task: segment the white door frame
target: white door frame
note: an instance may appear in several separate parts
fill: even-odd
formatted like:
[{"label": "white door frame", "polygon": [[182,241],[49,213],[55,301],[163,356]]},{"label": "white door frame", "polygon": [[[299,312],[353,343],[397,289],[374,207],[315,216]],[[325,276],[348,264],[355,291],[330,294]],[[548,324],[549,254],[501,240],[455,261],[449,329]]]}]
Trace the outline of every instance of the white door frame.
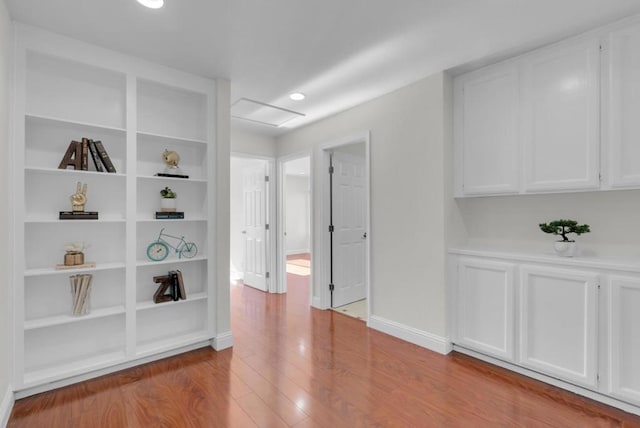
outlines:
[{"label": "white door frame", "polygon": [[372,237],[370,227],[370,132],[366,131],[336,139],[319,145],[314,150],[311,157],[312,165],[312,265],[312,273],[313,283],[319,285],[312,288],[312,306],[321,309],[330,309],[330,292],[329,288],[330,278],[330,239],[328,231],[329,227],[330,213],[328,201],[330,197],[330,190],[328,173],[330,162],[330,152],[339,147],[363,142],[365,146],[365,217],[367,238],[365,244],[365,272],[367,303],[367,323],[368,325],[371,305],[370,246]]},{"label": "white door frame", "polygon": [[[302,158],[309,157],[310,159],[311,170],[313,170],[313,159],[311,151],[306,150],[278,158],[277,167],[278,192],[277,197],[278,204],[277,229],[278,242],[277,247],[277,282],[276,293],[286,293],[287,289],[286,254],[286,238],[285,234],[286,230],[285,221],[286,223],[285,212],[285,191],[286,177],[284,163]],[[309,178],[310,182],[311,193],[313,194],[313,175],[312,171]],[[310,223],[313,228],[314,216],[312,209],[310,215]],[[310,248],[313,249],[313,232],[311,232],[310,241]],[[311,284],[309,285],[313,291],[313,278],[310,277]]]},{"label": "white door frame", "polygon": [[269,277],[267,280],[267,288],[269,293],[275,293],[277,288],[278,281],[277,266],[276,253],[277,249],[276,244],[277,239],[276,228],[277,216],[276,208],[277,196],[274,173],[276,163],[275,158],[236,152],[231,152],[230,157],[264,160],[267,162],[267,174],[270,178],[266,186],[266,191],[265,202],[267,205],[267,222],[269,225],[269,230],[267,230],[265,235],[266,247],[267,272],[269,272]]}]

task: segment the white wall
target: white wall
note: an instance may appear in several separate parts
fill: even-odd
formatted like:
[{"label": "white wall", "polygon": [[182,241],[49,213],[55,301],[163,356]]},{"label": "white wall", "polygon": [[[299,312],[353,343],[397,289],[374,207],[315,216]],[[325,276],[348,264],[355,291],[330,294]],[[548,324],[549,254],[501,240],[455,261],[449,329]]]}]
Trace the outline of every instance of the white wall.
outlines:
[{"label": "white wall", "polygon": [[310,250],[310,179],[306,176],[287,175],[285,181],[285,202],[286,210],[285,214],[286,250],[286,254],[297,254],[311,251]]},{"label": "white wall", "polygon": [[231,153],[252,155],[264,157],[275,158],[276,156],[276,149],[275,138],[268,136],[257,134],[247,131],[235,128],[231,128]]},{"label": "white wall", "polygon": [[[3,280],[0,284],[0,293],[3,297],[0,301],[0,426],[3,422],[2,405],[9,387],[9,376],[10,372],[9,363],[10,356],[9,309],[8,305],[10,292],[9,269],[10,263],[8,259],[10,253],[7,247],[9,228],[8,210],[4,209],[0,211],[0,242],[4,243],[0,247],[0,270],[3,274]],[[8,181],[9,101],[9,69],[11,62],[11,21],[4,1],[0,1],[0,158],[3,162],[0,166],[0,188],[8,189]],[[7,207],[9,191],[4,191],[0,200],[0,205]]]},{"label": "white wall", "polygon": [[448,237],[445,227],[451,220],[445,220],[445,201],[451,201],[451,196],[445,182],[450,179],[449,132],[444,128],[448,120],[445,113],[448,80],[444,73],[438,73],[394,92],[334,116],[294,131],[277,139],[279,156],[300,152],[333,140],[369,130],[371,161],[371,314],[440,337],[446,336],[445,257]]},{"label": "white wall", "polygon": [[471,246],[553,253],[552,244],[557,238],[540,231],[537,224],[563,218],[568,218],[591,225],[591,232],[575,238],[583,255],[592,256],[636,258],[640,256],[640,190],[628,190],[626,191],[594,192],[563,194],[471,198],[460,199],[456,202],[463,217]]}]

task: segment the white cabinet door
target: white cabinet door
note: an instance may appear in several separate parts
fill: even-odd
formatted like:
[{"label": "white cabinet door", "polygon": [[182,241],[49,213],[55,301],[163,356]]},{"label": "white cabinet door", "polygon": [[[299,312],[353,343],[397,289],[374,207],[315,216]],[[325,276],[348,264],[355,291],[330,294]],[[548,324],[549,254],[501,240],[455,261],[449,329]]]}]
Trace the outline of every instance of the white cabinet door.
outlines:
[{"label": "white cabinet door", "polygon": [[457,314],[457,334],[456,343],[467,348],[506,360],[513,361],[514,355],[514,299],[513,295],[514,283],[514,265],[510,263],[494,262],[475,259],[464,258],[459,260],[458,269]]},{"label": "white cabinet door", "polygon": [[519,363],[523,366],[580,385],[592,388],[597,386],[597,304],[598,274],[533,266],[521,266],[520,309],[520,323],[519,327],[520,349]]},{"label": "white cabinet door", "polygon": [[517,67],[513,62],[485,68],[459,77],[455,82],[456,112],[455,136],[458,153],[458,192],[466,195],[475,195],[509,193],[515,193],[519,191],[518,96],[518,78]]},{"label": "white cabinet door", "polygon": [[610,393],[620,399],[640,405],[640,278],[630,278],[612,277],[610,283],[609,330],[610,344]]},{"label": "white cabinet door", "polygon": [[609,70],[608,95],[604,102],[605,109],[603,117],[606,118],[608,146],[608,171],[609,183],[611,187],[617,187],[636,186],[640,185],[640,146],[638,142],[640,138],[640,120],[638,120],[638,111],[640,111],[640,25],[636,25],[611,32],[609,40]]},{"label": "white cabinet door", "polygon": [[595,40],[587,40],[544,49],[523,58],[523,82],[524,86],[522,124],[525,164],[525,192],[595,189],[599,187],[599,43]]}]

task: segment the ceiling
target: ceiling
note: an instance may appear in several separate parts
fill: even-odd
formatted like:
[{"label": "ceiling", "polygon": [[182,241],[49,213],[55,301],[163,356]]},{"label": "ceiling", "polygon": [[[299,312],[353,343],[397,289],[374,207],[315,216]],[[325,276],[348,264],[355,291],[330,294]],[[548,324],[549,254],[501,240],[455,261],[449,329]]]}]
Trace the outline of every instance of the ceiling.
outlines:
[{"label": "ceiling", "polygon": [[[231,104],[243,99],[252,100],[300,113],[279,128],[233,119],[233,125],[273,136],[349,108],[399,88],[436,72],[488,57],[521,52],[623,17],[640,12],[640,0],[280,0],[165,0],[165,7],[158,10],[145,9],[134,0],[5,0],[12,19],[206,77],[231,79]],[[307,99],[297,102],[289,100],[288,94],[295,91],[306,93]]]}]

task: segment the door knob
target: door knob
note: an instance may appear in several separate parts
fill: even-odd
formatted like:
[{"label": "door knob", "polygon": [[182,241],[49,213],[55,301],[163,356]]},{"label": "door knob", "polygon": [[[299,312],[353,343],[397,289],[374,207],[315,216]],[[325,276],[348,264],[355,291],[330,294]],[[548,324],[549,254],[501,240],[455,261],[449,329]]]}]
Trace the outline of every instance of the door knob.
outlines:
[{"label": "door knob", "polygon": [[248,231],[244,230],[240,232],[243,234],[246,234],[247,232]]},{"label": "door knob", "polygon": [[365,232],[362,237],[364,239],[368,238],[367,237],[367,233]]}]

